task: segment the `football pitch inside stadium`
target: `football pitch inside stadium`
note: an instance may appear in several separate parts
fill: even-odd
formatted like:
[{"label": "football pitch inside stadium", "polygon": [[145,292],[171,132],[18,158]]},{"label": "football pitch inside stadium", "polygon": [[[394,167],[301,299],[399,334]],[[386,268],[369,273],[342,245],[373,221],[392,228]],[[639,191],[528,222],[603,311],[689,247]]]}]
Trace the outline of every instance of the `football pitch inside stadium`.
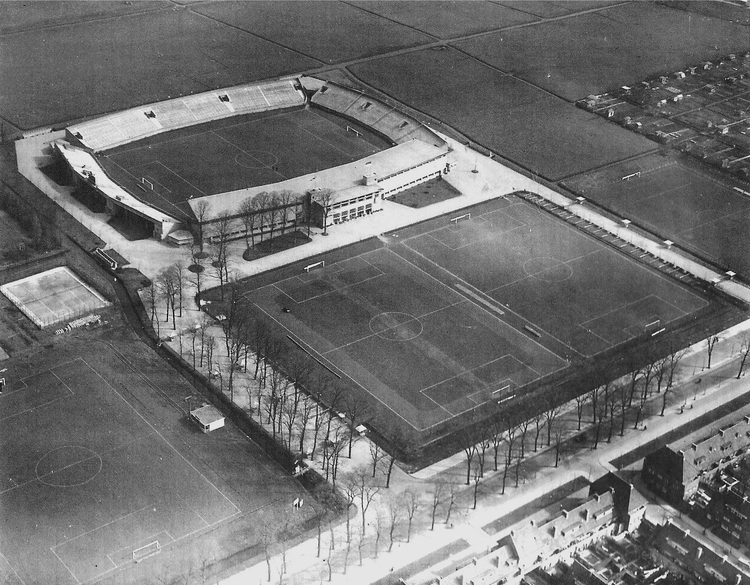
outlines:
[{"label": "football pitch inside stadium", "polygon": [[524,386],[579,361],[676,322],[692,316],[710,303],[702,294],[629,257],[513,195],[384,236],[362,253],[353,247],[348,257],[329,258],[325,266],[268,276],[245,295],[256,313],[344,382],[360,388],[419,432],[493,400],[504,400],[523,393]]},{"label": "football pitch inside stadium", "polygon": [[383,150],[392,145],[365,128],[317,109],[296,110],[237,117],[199,125],[163,134],[114,149],[100,159],[107,172],[121,184],[137,195],[146,196],[139,190],[142,178],[146,178],[153,187],[148,193],[165,211],[171,211],[171,205],[184,205],[188,199],[277,182],[351,162]]}]

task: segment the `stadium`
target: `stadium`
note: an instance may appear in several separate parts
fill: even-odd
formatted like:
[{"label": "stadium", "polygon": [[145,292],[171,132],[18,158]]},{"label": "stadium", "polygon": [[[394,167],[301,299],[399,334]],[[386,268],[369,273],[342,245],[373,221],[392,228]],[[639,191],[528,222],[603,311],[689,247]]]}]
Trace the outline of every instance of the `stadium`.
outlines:
[{"label": "stadium", "polygon": [[380,211],[383,199],[450,170],[445,160],[450,148],[442,138],[408,115],[365,94],[307,76],[232,87],[149,104],[85,121],[67,128],[65,138],[53,142],[54,149],[66,163],[79,192],[140,235],[185,245],[199,238],[209,242],[219,237],[241,238],[253,231],[253,236],[297,226],[303,220],[324,227]]}]

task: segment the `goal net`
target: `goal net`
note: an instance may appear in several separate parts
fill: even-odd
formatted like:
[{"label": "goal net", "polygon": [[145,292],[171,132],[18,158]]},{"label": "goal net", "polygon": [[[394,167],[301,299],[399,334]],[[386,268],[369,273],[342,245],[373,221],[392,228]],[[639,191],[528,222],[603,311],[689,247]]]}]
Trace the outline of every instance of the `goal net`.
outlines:
[{"label": "goal net", "polygon": [[471,219],[471,213],[467,213],[450,219],[451,224],[456,225],[460,222],[463,221]]},{"label": "goal net", "polygon": [[133,551],[133,561],[137,563],[160,552],[161,548],[159,541],[156,540],[148,544],[138,548]]},{"label": "goal net", "polygon": [[304,267],[304,273],[308,273],[314,270],[321,269],[325,267],[325,260],[321,260],[321,261],[308,265]]}]

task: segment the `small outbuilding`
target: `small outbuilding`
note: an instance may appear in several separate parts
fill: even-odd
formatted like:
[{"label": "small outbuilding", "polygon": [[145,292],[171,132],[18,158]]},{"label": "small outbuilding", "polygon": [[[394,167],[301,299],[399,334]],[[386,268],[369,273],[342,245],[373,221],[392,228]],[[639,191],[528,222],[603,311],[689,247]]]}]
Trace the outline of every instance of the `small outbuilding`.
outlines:
[{"label": "small outbuilding", "polygon": [[225,425],[225,418],[220,411],[211,405],[205,405],[190,412],[190,417],[201,429],[205,434],[222,427]]}]

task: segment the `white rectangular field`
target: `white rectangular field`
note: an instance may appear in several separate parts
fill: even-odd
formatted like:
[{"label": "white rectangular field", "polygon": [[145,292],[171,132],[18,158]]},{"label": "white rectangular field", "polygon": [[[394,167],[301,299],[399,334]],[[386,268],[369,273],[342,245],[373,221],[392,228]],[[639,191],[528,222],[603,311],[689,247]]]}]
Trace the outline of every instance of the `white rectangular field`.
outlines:
[{"label": "white rectangular field", "polygon": [[98,292],[84,282],[72,271],[66,267],[59,267],[0,286],[0,291],[40,328],[44,328],[54,324],[72,320],[97,310],[110,304]]}]

